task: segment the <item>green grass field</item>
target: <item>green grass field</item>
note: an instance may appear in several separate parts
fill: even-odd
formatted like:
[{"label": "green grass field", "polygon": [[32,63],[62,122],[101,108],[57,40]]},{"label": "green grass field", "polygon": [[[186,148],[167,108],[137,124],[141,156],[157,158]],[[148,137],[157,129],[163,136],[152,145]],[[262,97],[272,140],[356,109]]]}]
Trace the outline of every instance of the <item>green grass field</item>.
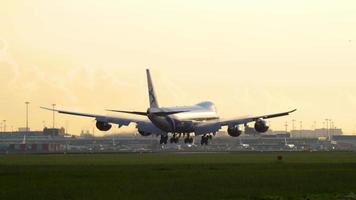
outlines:
[{"label": "green grass field", "polygon": [[[0,156],[0,199],[166,199],[269,199],[356,199],[356,167],[356,153],[336,152],[317,152],[287,153],[265,153],[179,154],[107,154],[67,155],[12,155]],[[277,160],[278,155],[284,156],[282,161]]]}]

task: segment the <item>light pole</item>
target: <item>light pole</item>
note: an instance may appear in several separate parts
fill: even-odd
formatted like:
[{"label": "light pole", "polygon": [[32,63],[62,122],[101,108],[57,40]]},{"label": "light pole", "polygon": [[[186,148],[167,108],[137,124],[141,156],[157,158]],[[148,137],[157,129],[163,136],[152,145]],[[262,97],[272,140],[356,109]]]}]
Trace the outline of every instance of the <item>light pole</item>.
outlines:
[{"label": "light pole", "polygon": [[55,127],[55,108],[56,104],[52,104],[53,110],[53,130]]},{"label": "light pole", "polygon": [[300,134],[300,137],[302,137],[302,123],[304,122],[300,121],[300,132],[299,130]]},{"label": "light pole", "polygon": [[316,121],[313,122],[314,127],[314,131],[316,128]]},{"label": "light pole", "polygon": [[325,126],[325,122],[323,120],[322,125],[322,129],[326,129]]},{"label": "light pole", "polygon": [[3,120],[3,131],[5,134],[6,130],[6,120]]},{"label": "light pole", "polygon": [[329,130],[329,119],[325,119],[326,125],[326,134],[329,139],[330,139]]},{"label": "light pole", "polygon": [[29,131],[29,126],[28,123],[29,125],[29,121],[28,117],[29,119],[28,107],[30,103],[31,102],[26,101],[28,102],[25,102],[26,106],[26,135]]},{"label": "light pole", "polygon": [[302,130],[303,126],[302,127],[303,122],[301,120],[300,123],[300,130]]}]

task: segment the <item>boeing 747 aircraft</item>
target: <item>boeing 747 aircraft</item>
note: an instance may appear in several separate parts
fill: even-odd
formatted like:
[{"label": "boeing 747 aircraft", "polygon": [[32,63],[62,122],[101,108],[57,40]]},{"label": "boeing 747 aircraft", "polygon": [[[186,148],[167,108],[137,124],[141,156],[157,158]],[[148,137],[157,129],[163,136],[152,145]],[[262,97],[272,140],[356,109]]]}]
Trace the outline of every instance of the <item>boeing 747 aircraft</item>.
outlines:
[{"label": "boeing 747 aircraft", "polygon": [[149,69],[146,70],[147,75],[149,102],[149,107],[146,112],[115,110],[106,110],[108,111],[122,113],[145,116],[147,119],[138,119],[127,117],[115,117],[111,116],[82,113],[54,109],[42,107],[41,108],[64,114],[95,118],[97,128],[102,131],[107,131],[111,129],[112,124],[116,124],[120,127],[127,126],[131,123],[135,123],[139,133],[143,136],[158,135],[160,136],[160,144],[167,144],[169,137],[169,132],[171,136],[170,143],[178,143],[180,137],[184,137],[184,143],[190,144],[193,143],[193,136],[201,136],[201,145],[207,145],[209,140],[223,127],[227,127],[228,134],[233,137],[237,137],[241,135],[242,131],[238,126],[242,125],[246,126],[250,123],[254,123],[254,127],[256,131],[262,133],[266,132],[269,128],[265,120],[271,118],[279,117],[288,115],[297,109],[281,113],[265,115],[224,120],[220,119],[212,102],[205,101],[192,106],[172,107],[160,107],[155,92]]}]

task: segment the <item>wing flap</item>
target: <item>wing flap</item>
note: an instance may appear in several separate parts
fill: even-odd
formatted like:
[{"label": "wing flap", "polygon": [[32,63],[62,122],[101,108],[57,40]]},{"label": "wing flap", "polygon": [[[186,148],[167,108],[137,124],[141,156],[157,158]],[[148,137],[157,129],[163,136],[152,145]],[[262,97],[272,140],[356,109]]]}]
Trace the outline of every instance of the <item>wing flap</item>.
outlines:
[{"label": "wing flap", "polygon": [[252,122],[253,122],[259,119],[266,119],[280,117],[288,115],[291,113],[295,112],[298,109],[295,109],[290,111],[279,113],[271,114],[258,116],[248,117],[237,118],[226,120],[221,120],[220,122],[222,126],[232,126],[242,124],[246,124]]},{"label": "wing flap", "polygon": [[116,110],[108,110],[106,111],[115,112],[122,113],[131,114],[138,115],[147,116],[147,112],[132,111],[128,111]]},{"label": "wing flap", "polygon": [[110,123],[117,124],[120,126],[126,126],[133,122],[135,123],[144,122],[148,122],[148,120],[139,119],[126,117],[121,117],[101,115],[85,113],[68,111],[55,109],[43,107],[40,108],[51,111],[54,111],[63,114],[73,115],[78,116],[89,117],[94,118],[98,121],[106,122]]}]

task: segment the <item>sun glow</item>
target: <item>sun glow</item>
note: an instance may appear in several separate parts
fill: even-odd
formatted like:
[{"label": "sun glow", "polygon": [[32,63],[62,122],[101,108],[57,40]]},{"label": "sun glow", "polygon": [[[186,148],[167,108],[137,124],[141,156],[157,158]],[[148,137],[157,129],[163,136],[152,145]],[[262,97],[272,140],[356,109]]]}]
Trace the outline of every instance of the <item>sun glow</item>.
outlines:
[{"label": "sun glow", "polygon": [[[51,114],[38,108],[56,103],[58,107],[102,114],[104,109],[123,109],[145,110],[148,104],[144,69],[150,67],[160,103],[164,105],[186,105],[208,100],[215,102],[220,114],[225,117],[276,112],[299,108],[292,118],[304,121],[307,129],[317,120],[322,127],[321,121],[330,117],[350,134],[355,127],[356,99],[356,44],[356,1],[311,1],[254,0],[250,1],[146,1],[80,1],[6,0],[0,3],[0,92],[0,117],[16,128],[25,125],[25,101],[31,101],[31,115],[30,126],[39,130],[44,124],[51,125]],[[68,116],[58,116],[58,125],[65,126],[69,123],[71,133],[79,133],[81,129],[91,129],[94,123],[90,120]],[[292,117],[272,120],[272,129],[283,129],[285,121],[291,121]]]}]

